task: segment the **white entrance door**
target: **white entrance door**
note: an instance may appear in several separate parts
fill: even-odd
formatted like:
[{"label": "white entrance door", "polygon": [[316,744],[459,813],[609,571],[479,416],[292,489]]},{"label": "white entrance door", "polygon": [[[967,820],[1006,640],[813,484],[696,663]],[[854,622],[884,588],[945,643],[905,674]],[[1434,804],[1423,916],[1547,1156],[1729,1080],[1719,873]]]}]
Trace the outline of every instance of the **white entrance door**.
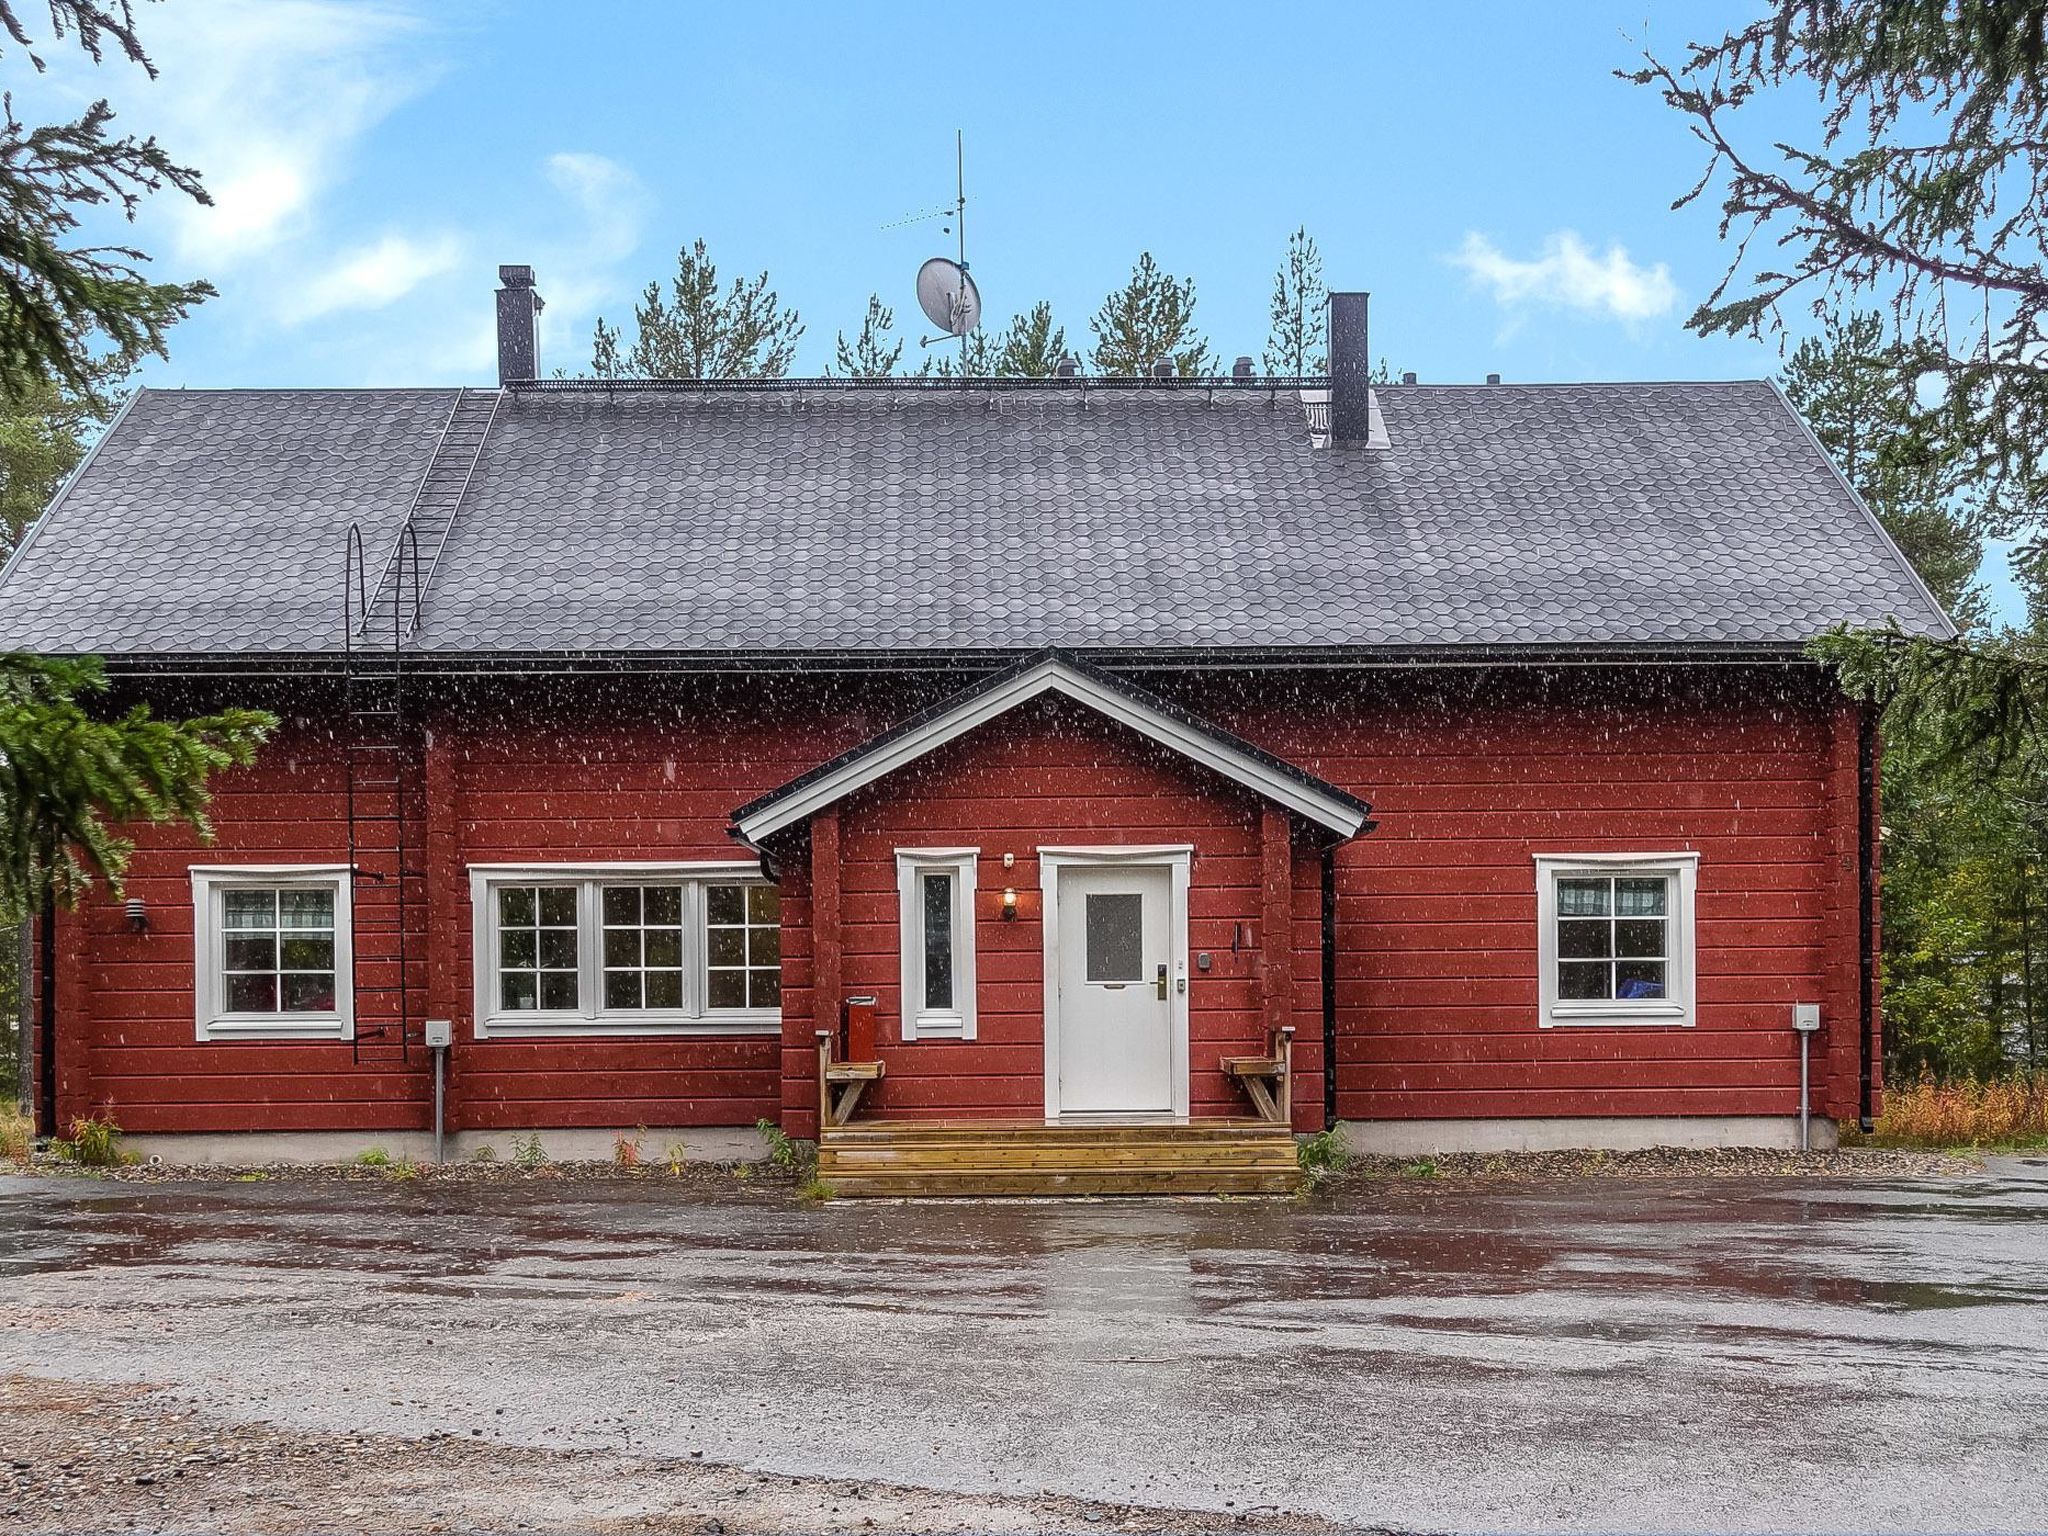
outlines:
[{"label": "white entrance door", "polygon": [[1062,1113],[1165,1113],[1173,1111],[1174,988],[1179,979],[1170,926],[1171,872],[1167,866],[1067,866],[1058,871],[1057,1109]]}]

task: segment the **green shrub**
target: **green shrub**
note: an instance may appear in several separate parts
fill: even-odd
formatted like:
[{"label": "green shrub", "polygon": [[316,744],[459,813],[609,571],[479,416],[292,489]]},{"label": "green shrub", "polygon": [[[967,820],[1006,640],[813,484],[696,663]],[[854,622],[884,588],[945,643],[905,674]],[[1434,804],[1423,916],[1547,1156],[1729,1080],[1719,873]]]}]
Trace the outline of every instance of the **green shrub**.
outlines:
[{"label": "green shrub", "polygon": [[390,1166],[392,1160],[387,1150],[380,1145],[373,1145],[359,1153],[355,1159],[356,1165],[372,1168],[382,1168]]},{"label": "green shrub", "polygon": [[101,1167],[119,1166],[131,1160],[119,1146],[120,1129],[109,1110],[98,1117],[88,1116],[73,1118],[69,1137],[52,1141],[52,1149],[58,1156],[82,1166]]},{"label": "green shrub", "polygon": [[1297,1141],[1297,1160],[1303,1171],[1313,1177],[1321,1177],[1341,1172],[1349,1165],[1350,1155],[1343,1142],[1341,1131],[1334,1127],[1318,1133],[1300,1137]]},{"label": "green shrub", "polygon": [[524,1136],[512,1138],[512,1160],[517,1167],[530,1170],[539,1168],[548,1161],[547,1153],[537,1132],[531,1132]]}]

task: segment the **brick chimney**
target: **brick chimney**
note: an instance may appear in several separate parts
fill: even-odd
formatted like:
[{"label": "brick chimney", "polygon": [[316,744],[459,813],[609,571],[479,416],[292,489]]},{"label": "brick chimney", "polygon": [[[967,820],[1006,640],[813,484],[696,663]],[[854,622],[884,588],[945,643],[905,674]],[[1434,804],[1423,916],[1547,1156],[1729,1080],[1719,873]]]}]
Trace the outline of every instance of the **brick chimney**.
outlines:
[{"label": "brick chimney", "polygon": [[534,287],[534,269],[524,265],[503,265],[498,269],[501,285],[496,294],[498,375],[500,384],[534,380],[538,378],[537,318],[544,304]]}]

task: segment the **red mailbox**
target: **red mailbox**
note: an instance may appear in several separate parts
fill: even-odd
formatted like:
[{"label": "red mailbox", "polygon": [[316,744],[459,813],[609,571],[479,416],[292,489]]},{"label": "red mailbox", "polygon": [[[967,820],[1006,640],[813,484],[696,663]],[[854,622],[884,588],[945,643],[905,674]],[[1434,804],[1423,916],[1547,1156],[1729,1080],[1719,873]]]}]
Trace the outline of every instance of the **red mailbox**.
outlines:
[{"label": "red mailbox", "polygon": [[876,1013],[876,998],[870,995],[848,997],[844,1004],[844,1060],[862,1062],[875,1061],[877,1048]]}]

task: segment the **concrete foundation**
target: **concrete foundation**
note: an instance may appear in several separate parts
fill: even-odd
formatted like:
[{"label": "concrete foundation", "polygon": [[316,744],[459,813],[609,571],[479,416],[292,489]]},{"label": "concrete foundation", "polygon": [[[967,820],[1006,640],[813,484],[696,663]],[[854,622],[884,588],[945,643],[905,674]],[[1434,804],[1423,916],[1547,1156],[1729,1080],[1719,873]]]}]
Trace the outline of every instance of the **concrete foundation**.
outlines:
[{"label": "concrete foundation", "polygon": [[[431,1132],[389,1131],[381,1132],[269,1132],[130,1135],[121,1138],[124,1149],[145,1159],[154,1157],[175,1165],[242,1167],[282,1164],[347,1163],[376,1147],[392,1160],[434,1160],[434,1139]],[[678,1145],[687,1161],[724,1162],[761,1159],[768,1149],[759,1132],[751,1127],[629,1128],[618,1129],[559,1128],[528,1131],[464,1131],[445,1137],[445,1157],[450,1163],[487,1157],[498,1162],[516,1162],[517,1144],[537,1137],[548,1162],[612,1161],[619,1135],[638,1143],[640,1159],[648,1163],[666,1161]]]},{"label": "concrete foundation", "polygon": [[[1603,1117],[1348,1121],[1341,1126],[1345,1146],[1362,1155],[1422,1155],[1432,1153],[1504,1153],[1595,1149],[1629,1151],[1661,1147],[1692,1149],[1735,1147],[1790,1150],[1798,1148],[1797,1116]],[[1836,1122],[1816,1117],[1811,1123],[1811,1147],[1829,1151],[1837,1145]]]}]

